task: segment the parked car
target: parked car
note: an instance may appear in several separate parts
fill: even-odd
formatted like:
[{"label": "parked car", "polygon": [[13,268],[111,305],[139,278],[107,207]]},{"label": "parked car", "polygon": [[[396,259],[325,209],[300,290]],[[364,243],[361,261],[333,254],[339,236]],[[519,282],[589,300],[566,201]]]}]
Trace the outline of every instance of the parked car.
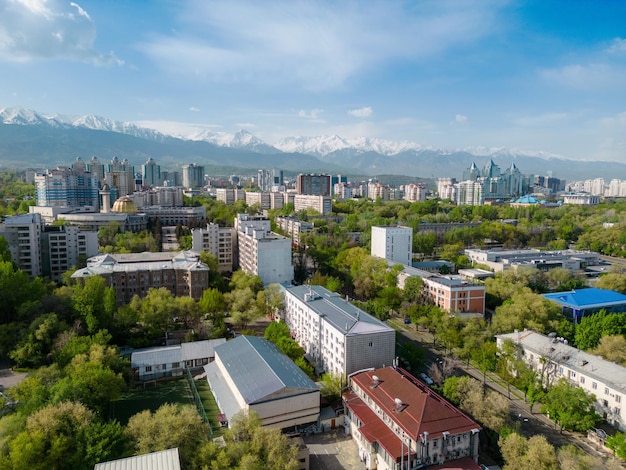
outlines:
[{"label": "parked car", "polygon": [[405,318],[404,321],[405,324],[411,324],[411,319],[409,318]]},{"label": "parked car", "polygon": [[425,373],[420,373],[420,377],[429,387],[433,385],[434,385],[434,381]]}]

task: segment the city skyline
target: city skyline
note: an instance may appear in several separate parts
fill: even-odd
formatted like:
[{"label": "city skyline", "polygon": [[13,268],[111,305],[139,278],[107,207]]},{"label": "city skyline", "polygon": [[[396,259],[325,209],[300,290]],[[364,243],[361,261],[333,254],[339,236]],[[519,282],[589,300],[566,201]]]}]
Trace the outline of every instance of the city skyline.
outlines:
[{"label": "city skyline", "polygon": [[112,8],[110,3],[15,0],[0,6],[0,61],[5,72],[0,79],[0,107],[23,106],[44,112],[79,115],[94,114],[184,134],[196,129],[231,133],[244,128],[270,144],[289,136],[340,135],[347,138],[364,137],[413,142],[440,148],[459,148],[471,146],[505,147],[548,152],[574,159],[626,162],[626,26],[626,4],[606,1],[600,9],[586,2],[489,1],[485,2],[339,2],[294,3],[237,1],[212,3],[196,1],[125,2]]}]

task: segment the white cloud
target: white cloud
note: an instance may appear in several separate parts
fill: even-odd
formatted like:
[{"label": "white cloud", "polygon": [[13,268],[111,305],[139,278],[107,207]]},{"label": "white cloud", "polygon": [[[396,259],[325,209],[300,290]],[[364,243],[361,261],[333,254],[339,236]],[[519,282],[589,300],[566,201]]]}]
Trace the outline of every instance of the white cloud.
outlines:
[{"label": "white cloud", "polygon": [[606,50],[609,52],[614,53],[621,53],[626,52],[626,39],[619,38],[615,38],[612,43],[610,47]]},{"label": "white cloud", "polygon": [[369,117],[373,115],[373,111],[372,107],[367,106],[369,107],[364,107],[348,111],[347,114],[351,116],[361,118],[365,118]]},{"label": "white cloud", "polygon": [[324,112],[324,110],[322,109],[314,108],[309,111],[303,110],[298,111],[298,116],[304,118],[308,119],[312,119],[314,120],[319,118],[320,114]]},{"label": "white cloud", "polygon": [[200,0],[186,0],[177,19],[176,32],[169,35],[158,34],[136,45],[166,71],[215,81],[293,84],[302,89],[325,90],[349,86],[349,79],[359,73],[393,61],[414,61],[436,56],[454,46],[467,44],[493,33],[498,28],[497,13],[505,1],[469,2],[459,7],[456,2],[429,1],[418,4],[372,0],[364,3],[323,0],[311,2],[232,0],[225,2],[208,2]]},{"label": "white cloud", "polygon": [[623,81],[626,77],[626,73],[624,69],[619,67],[603,63],[593,63],[584,65],[578,64],[567,65],[560,68],[546,69],[540,71],[540,75],[545,79],[558,85],[570,88],[596,90],[617,86],[622,86]]},{"label": "white cloud", "polygon": [[198,108],[193,106],[188,109],[188,110],[192,112],[198,112],[201,110]]},{"label": "white cloud", "polygon": [[455,122],[459,124],[464,124],[468,121],[468,117],[464,115],[460,114],[456,114],[455,117]]},{"label": "white cloud", "polygon": [[541,127],[548,126],[561,123],[567,120],[572,116],[566,113],[559,113],[553,112],[530,116],[525,116],[514,119],[514,124],[523,127]]},{"label": "white cloud", "polygon": [[47,59],[58,58],[76,60],[97,65],[120,65],[124,63],[112,54],[102,54],[94,49],[96,29],[88,13],[76,3],[67,3],[60,0],[8,0],[0,3],[0,59],[22,62],[38,59]]}]

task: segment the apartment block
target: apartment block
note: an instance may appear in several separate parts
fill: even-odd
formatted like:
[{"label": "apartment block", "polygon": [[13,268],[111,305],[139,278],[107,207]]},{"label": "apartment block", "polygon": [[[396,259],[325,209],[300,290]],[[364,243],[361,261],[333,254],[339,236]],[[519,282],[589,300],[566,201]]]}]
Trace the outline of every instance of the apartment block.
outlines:
[{"label": "apartment block", "polygon": [[71,269],[85,264],[88,258],[99,254],[98,231],[81,231],[79,227],[68,225],[62,226],[45,226],[41,234],[40,248],[41,246],[42,275],[49,276],[51,280],[60,283],[65,272]]},{"label": "apartment block", "polygon": [[300,194],[307,195],[326,196],[330,197],[332,189],[331,180],[331,175],[315,174],[300,174],[297,176],[296,185],[297,193]]},{"label": "apartment block", "polygon": [[306,357],[314,363],[318,372],[348,375],[361,369],[390,365],[395,357],[395,331],[384,323],[345,300],[337,294],[319,286],[290,286],[284,288],[285,304],[283,318],[294,338],[305,351]]},{"label": "apartment block", "polygon": [[412,249],[413,231],[411,227],[397,226],[373,226],[371,230],[371,255],[380,258],[396,262],[401,264],[410,266],[412,259]]},{"label": "apartment block", "polygon": [[145,296],[150,288],[158,288],[165,287],[176,296],[188,296],[196,300],[200,299],[204,291],[208,286],[209,267],[200,261],[199,253],[188,251],[176,253],[169,252],[153,253],[111,254],[95,256],[87,260],[87,267],[76,271],[71,277],[78,281],[83,280],[90,276],[100,276],[104,278],[107,285],[115,288],[117,305],[123,305],[129,303],[134,295]]},{"label": "apartment block", "polygon": [[303,210],[312,209],[322,214],[327,214],[332,212],[332,200],[330,196],[312,195],[307,195],[295,194],[293,199],[294,209],[297,212]]},{"label": "apartment block", "polygon": [[42,265],[40,244],[41,236],[43,229],[43,223],[40,215],[36,213],[31,213],[10,217],[6,217],[0,225],[0,235],[4,237],[7,241],[13,262],[23,271],[32,277],[38,276],[42,276]]},{"label": "apartment block", "polygon": [[622,431],[626,431],[626,410],[622,412],[623,406],[622,399],[626,399],[626,368],[617,364],[568,345],[567,341],[552,334],[546,336],[530,330],[525,330],[496,336],[498,347],[502,348],[503,343],[508,339],[518,346],[519,358],[524,360],[536,373],[545,385],[553,384],[560,379],[566,380],[571,384],[582,389],[596,397],[595,410],[608,422]]},{"label": "apartment block", "polygon": [[218,261],[218,270],[221,272],[233,272],[233,255],[235,231],[233,227],[221,227],[214,223],[208,223],[205,228],[192,229],[192,250],[198,252],[204,251],[213,255]]}]

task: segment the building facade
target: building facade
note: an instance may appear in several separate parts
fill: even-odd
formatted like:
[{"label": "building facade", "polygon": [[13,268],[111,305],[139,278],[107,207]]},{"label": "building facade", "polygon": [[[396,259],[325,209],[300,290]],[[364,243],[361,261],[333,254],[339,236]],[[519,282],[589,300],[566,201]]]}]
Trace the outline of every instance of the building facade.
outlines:
[{"label": "building facade", "polygon": [[134,295],[145,296],[150,288],[158,288],[165,287],[176,296],[188,296],[196,300],[200,299],[204,291],[208,286],[208,266],[200,261],[198,253],[190,251],[175,253],[168,252],[156,253],[110,254],[96,256],[88,259],[86,268],[77,270],[71,277],[78,281],[96,275],[103,277],[107,285],[115,289],[117,305],[123,305],[129,303]]},{"label": "building facade", "polygon": [[332,189],[331,180],[331,175],[315,174],[300,174],[297,176],[296,185],[297,193],[305,195],[326,196],[330,198]]},{"label": "building facade", "polygon": [[558,380],[562,379],[596,397],[595,410],[609,423],[622,431],[626,431],[626,412],[622,399],[626,400],[626,368],[568,345],[566,341],[554,335],[548,336],[540,334],[530,330],[516,332],[496,336],[498,347],[501,348],[506,340],[512,341],[517,347],[519,357],[534,370],[544,385],[554,384]]},{"label": "building facade", "polygon": [[481,428],[478,424],[405,370],[389,366],[355,373],[349,377],[349,389],[342,395],[346,416],[344,423],[345,431],[357,442],[359,455],[366,469],[388,470],[424,468],[428,465],[448,465],[440,468],[479,469],[478,462],[479,432]]},{"label": "building facade", "polygon": [[410,266],[412,259],[412,251],[413,233],[412,228],[401,226],[373,226],[371,230],[371,255],[377,257],[405,265]]},{"label": "building facade", "polygon": [[339,295],[319,286],[290,286],[283,289],[285,298],[283,318],[294,338],[305,351],[306,357],[314,363],[319,372],[347,375],[362,369],[372,367],[381,367],[392,364],[395,357],[395,332],[389,326],[343,299]]},{"label": "building facade", "polygon": [[182,185],[186,188],[196,188],[204,186],[204,167],[193,163],[191,164],[186,164],[182,165]]},{"label": "building facade", "polygon": [[209,253],[217,259],[218,263],[218,270],[221,272],[233,272],[233,257],[235,230],[231,227],[221,227],[214,223],[208,223],[205,228],[192,229],[192,250],[198,252],[204,251]]},{"label": "building facade", "polygon": [[94,210],[98,210],[100,206],[99,199],[99,178],[94,174],[86,170],[82,159],[76,167],[77,168],[59,167],[53,170],[48,170],[35,176],[36,198],[37,206],[58,207],[69,207],[73,208],[77,207],[90,206]]}]

